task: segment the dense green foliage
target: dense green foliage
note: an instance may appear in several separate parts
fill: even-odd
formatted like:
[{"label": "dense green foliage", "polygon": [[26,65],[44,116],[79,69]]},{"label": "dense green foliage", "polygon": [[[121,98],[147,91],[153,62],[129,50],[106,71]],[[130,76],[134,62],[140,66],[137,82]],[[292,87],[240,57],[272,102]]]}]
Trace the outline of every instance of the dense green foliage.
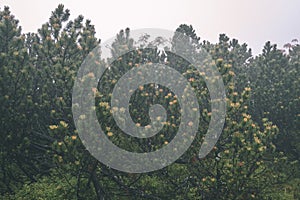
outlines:
[{"label": "dense green foliage", "polygon": [[[131,98],[130,113],[137,126],[147,126],[150,120],[148,114],[150,104],[159,103],[166,108],[168,115],[162,130],[154,137],[143,139],[129,137],[120,130],[112,118],[113,109],[110,105],[112,88],[125,72],[142,64],[161,63],[175,68],[189,81],[195,92],[200,104],[200,125],[195,139],[190,149],[172,165],[151,173],[133,174],[116,171],[102,164],[92,157],[82,144],[73,121],[72,110],[72,89],[77,72],[83,60],[100,43],[95,34],[95,29],[91,22],[80,16],[73,20],[69,19],[69,11],[60,4],[50,18],[36,33],[23,34],[18,23],[7,7],[0,11],[0,125],[1,131],[0,150],[0,192],[3,199],[200,199],[300,199],[300,175],[298,162],[300,157],[300,114],[299,110],[300,94],[300,45],[295,41],[287,47],[286,52],[267,42],[261,55],[254,57],[246,44],[241,44],[235,39],[228,38],[225,34],[221,34],[216,44],[200,40],[191,26],[180,25],[176,31],[193,38],[183,44],[174,37],[172,39],[172,52],[178,51],[178,47],[185,46],[189,55],[198,56],[200,47],[204,49],[212,56],[213,62],[204,64],[208,66],[216,65],[222,76],[226,89],[227,105],[226,122],[220,139],[208,156],[202,159],[198,159],[198,152],[207,129],[211,114],[208,89],[204,81],[205,75],[198,72],[184,60],[168,51],[158,54],[156,49],[146,48],[147,36],[136,42],[130,36],[130,29],[120,31],[111,47],[112,55],[118,55],[121,50],[125,52],[135,46],[136,50],[115,59],[110,70],[106,72],[97,88],[93,90],[96,97],[96,112],[103,129],[113,143],[127,150],[138,152],[147,152],[156,150],[168,144],[176,134],[180,121],[179,106],[175,95],[166,87],[153,84],[140,86]],[[95,80],[94,74],[90,73],[83,81]],[[101,59],[95,57],[95,65],[103,65]]]}]

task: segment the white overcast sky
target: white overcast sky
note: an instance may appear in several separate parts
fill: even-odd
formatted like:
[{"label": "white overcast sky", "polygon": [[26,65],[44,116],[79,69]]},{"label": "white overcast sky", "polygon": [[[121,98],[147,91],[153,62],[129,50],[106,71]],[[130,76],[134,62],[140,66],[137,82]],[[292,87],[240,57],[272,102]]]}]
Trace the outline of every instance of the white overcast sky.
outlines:
[{"label": "white overcast sky", "polygon": [[278,44],[280,48],[286,43],[296,38],[300,40],[300,0],[151,0],[147,1],[139,0],[100,0],[96,1],[88,0],[53,0],[49,1],[35,0],[1,0],[0,5],[1,11],[5,5],[9,6],[12,12],[20,22],[24,32],[35,32],[44,23],[48,20],[53,10],[61,3],[71,11],[71,20],[81,14],[87,19],[91,19],[96,28],[97,36],[103,41],[112,37],[121,29],[128,27],[132,29],[145,28],[160,28],[174,30],[182,23],[191,24],[201,38],[212,42],[216,42],[220,33],[225,33],[231,38],[235,38],[242,42],[246,42],[253,50],[255,54],[259,53],[265,42],[270,41]]}]

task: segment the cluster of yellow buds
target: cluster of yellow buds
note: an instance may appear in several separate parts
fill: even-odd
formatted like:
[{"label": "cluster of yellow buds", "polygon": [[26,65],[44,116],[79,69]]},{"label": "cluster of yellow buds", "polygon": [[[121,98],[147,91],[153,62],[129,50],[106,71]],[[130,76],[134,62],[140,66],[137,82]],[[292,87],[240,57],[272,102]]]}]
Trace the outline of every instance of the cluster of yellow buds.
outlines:
[{"label": "cluster of yellow buds", "polygon": [[110,107],[108,102],[101,102],[99,103],[100,107],[105,107],[107,109],[111,108]]},{"label": "cluster of yellow buds", "polygon": [[242,116],[244,117],[243,120],[245,122],[246,122],[251,119],[251,116],[249,114],[243,113]]},{"label": "cluster of yellow buds", "polygon": [[246,87],[245,90],[245,91],[249,91],[247,92],[251,91],[251,88],[250,87]]},{"label": "cluster of yellow buds", "polygon": [[238,102],[236,103],[232,102],[231,101],[230,106],[234,108],[239,108],[240,107],[240,103]]},{"label": "cluster of yellow buds", "polygon": [[261,140],[256,136],[254,136],[254,139],[255,143],[260,144],[261,142]]}]

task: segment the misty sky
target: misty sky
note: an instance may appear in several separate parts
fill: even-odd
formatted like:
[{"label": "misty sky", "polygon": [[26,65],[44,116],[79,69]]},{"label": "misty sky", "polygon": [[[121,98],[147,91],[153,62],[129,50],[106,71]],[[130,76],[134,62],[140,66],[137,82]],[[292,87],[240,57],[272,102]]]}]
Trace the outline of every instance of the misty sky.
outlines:
[{"label": "misty sky", "polygon": [[269,40],[274,43],[278,44],[280,48],[286,43],[294,39],[300,39],[300,0],[212,0],[151,0],[147,1],[139,0],[115,0],[99,1],[86,0],[82,1],[76,0],[53,0],[49,1],[33,0],[20,1],[14,0],[1,0],[0,5],[2,11],[5,4],[10,7],[12,12],[20,22],[24,32],[35,32],[44,23],[48,20],[53,10],[61,3],[71,11],[71,20],[81,14],[87,19],[91,19],[96,29],[98,37],[103,41],[114,36],[119,30],[128,27],[132,29],[145,28],[160,28],[174,30],[182,23],[191,24],[195,29],[201,40],[208,40],[212,42],[216,42],[220,33],[225,33],[231,38],[235,38],[242,42],[246,42],[253,50],[255,54],[259,53],[265,42]]}]

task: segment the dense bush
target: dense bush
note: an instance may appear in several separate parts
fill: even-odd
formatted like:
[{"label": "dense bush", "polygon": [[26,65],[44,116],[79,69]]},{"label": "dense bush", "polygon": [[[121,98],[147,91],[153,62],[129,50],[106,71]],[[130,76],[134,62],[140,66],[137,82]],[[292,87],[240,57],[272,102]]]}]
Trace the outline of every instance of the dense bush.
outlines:
[{"label": "dense bush", "polygon": [[[184,44],[172,37],[172,52],[185,45],[188,54],[199,56],[199,49],[203,48],[212,56],[213,62],[205,62],[206,68],[216,64],[225,84],[227,106],[226,121],[221,138],[207,157],[199,160],[198,152],[206,132],[211,115],[209,92],[204,80],[205,74],[198,72],[186,61],[167,50],[159,55],[156,50],[147,48],[141,49],[148,41],[147,35],[138,43],[131,38],[129,29],[120,31],[111,47],[112,54],[117,56],[120,50],[136,49],[123,56],[117,57],[94,92],[96,96],[96,110],[103,129],[112,142],[127,150],[139,152],[147,152],[156,150],[168,144],[176,134],[180,121],[179,106],[175,95],[165,86],[150,84],[139,87],[132,97],[130,109],[132,118],[138,126],[146,126],[149,122],[149,105],[155,102],[165,106],[168,116],[163,128],[156,137],[148,139],[139,139],[125,136],[112,118],[113,109],[110,104],[112,89],[120,77],[127,71],[142,64],[161,63],[175,68],[189,81],[194,90],[200,104],[200,125],[195,139],[190,149],[173,164],[160,170],[142,174],[123,173],[112,169],[96,161],[83,146],[73,121],[72,110],[72,89],[77,72],[83,60],[100,43],[95,36],[95,28],[88,19],[84,22],[83,15],[69,21],[69,11],[61,5],[52,13],[50,19],[35,33],[22,34],[20,26],[7,7],[0,11],[0,101],[1,105],[0,118],[1,137],[0,166],[0,191],[4,199],[134,199],[295,199],[299,198],[299,139],[299,101],[299,62],[300,45],[294,42],[286,53],[267,42],[261,55],[254,57],[246,44],[241,44],[235,39],[230,40],[225,34],[221,34],[218,43],[214,44],[207,41],[200,41],[192,26],[180,25],[176,31],[192,38]],[[95,75],[91,73],[81,81],[95,80]],[[95,65],[101,66],[104,61],[95,56]]]}]

